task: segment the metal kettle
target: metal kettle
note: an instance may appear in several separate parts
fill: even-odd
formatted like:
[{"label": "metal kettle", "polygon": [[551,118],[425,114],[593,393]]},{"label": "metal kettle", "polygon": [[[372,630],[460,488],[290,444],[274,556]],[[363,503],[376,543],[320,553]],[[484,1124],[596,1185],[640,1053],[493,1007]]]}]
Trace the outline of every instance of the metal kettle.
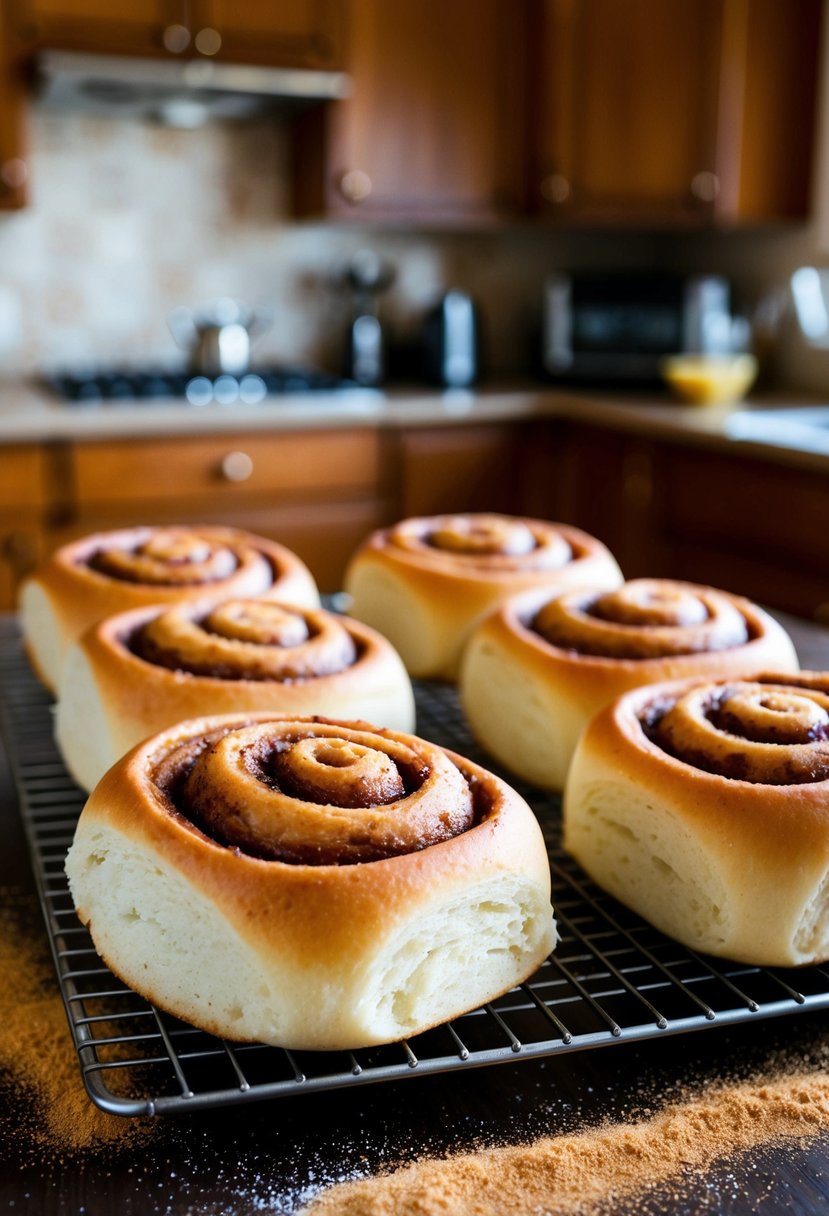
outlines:
[{"label": "metal kettle", "polygon": [[188,366],[193,373],[214,377],[221,374],[242,375],[249,369],[252,342],[272,324],[273,316],[268,309],[250,307],[228,298],[222,298],[196,312],[184,306],[175,309],[169,314],[168,325],[175,340],[188,355]]}]

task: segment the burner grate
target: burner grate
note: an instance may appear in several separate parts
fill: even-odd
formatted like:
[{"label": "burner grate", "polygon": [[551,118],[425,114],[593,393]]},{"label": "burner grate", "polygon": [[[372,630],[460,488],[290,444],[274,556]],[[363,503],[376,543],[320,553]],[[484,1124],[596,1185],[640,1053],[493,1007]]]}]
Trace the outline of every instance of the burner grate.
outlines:
[{"label": "burner grate", "polygon": [[[0,704],[3,733],[17,783],[23,819],[57,975],[84,1081],[92,1100],[104,1110],[121,1115],[164,1114],[505,1063],[829,1007],[829,970],[819,966],[791,971],[742,965],[703,957],[670,940],[599,890],[559,847],[559,800],[519,785],[540,817],[550,851],[556,912],[562,937],[558,949],[529,981],[488,1005],[405,1042],[352,1052],[292,1052],[259,1044],[227,1044],[161,1013],[118,981],[99,960],[87,931],[76,920],[62,866],[84,798],[68,776],[51,740],[51,701],[34,680],[13,626],[0,632]],[[492,767],[470,738],[453,689],[424,683],[417,686],[418,733]]]},{"label": "burner grate", "polygon": [[56,372],[43,378],[45,385],[65,403],[72,406],[112,406],[163,402],[177,399],[196,407],[211,405],[256,405],[271,398],[291,394],[341,393],[358,389],[356,382],[316,369],[282,366],[233,375],[226,373],[212,376],[162,368],[141,370],[128,368],[75,372]]}]

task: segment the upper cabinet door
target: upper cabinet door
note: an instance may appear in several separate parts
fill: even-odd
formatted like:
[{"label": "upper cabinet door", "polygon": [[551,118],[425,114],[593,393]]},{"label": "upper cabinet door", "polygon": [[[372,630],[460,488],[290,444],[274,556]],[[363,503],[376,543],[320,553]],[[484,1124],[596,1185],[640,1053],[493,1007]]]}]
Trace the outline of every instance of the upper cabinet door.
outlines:
[{"label": "upper cabinet door", "polygon": [[521,202],[524,149],[524,5],[511,0],[349,0],[348,44],[353,93],[349,99],[304,117],[296,128],[296,201],[299,214],[349,215],[358,218],[404,218],[476,221],[514,212]]},{"label": "upper cabinet door", "polygon": [[822,0],[661,0],[538,0],[532,55],[534,135],[529,196],[534,211],[563,219],[732,221],[801,218],[808,212]]},{"label": "upper cabinet door", "polygon": [[224,59],[310,69],[342,67],[344,55],[344,0],[242,0],[195,0],[191,7],[195,54],[216,55]]},{"label": "upper cabinet door", "polygon": [[340,65],[343,55],[344,0],[220,0],[9,0],[14,8],[18,33],[28,42],[51,47],[141,55],[162,54],[220,58],[282,67],[327,68]]},{"label": "upper cabinet door", "polygon": [[9,37],[9,10],[4,0],[0,0],[0,210],[10,210],[25,206],[28,166],[24,126],[24,119],[27,96],[27,83],[22,64],[14,51],[14,38]]},{"label": "upper cabinet door", "polygon": [[745,223],[806,218],[811,202],[823,14],[823,0],[723,0],[724,8],[718,174],[721,189],[715,202],[716,217]]},{"label": "upper cabinet door", "polygon": [[535,150],[530,194],[536,209],[562,215],[645,216],[656,218],[709,205],[716,165],[716,130],[720,0],[541,0],[541,27],[534,40],[536,94],[534,100]]},{"label": "upper cabinet door", "polygon": [[140,55],[185,52],[192,42],[187,20],[187,0],[97,0],[9,0],[18,37],[24,42],[57,49],[84,50]]}]

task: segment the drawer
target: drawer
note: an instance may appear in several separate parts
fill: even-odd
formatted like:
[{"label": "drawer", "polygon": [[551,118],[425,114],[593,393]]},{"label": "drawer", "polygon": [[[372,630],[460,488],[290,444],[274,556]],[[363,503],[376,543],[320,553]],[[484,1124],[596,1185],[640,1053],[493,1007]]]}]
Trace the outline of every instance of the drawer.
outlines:
[{"label": "drawer", "polygon": [[0,511],[18,516],[21,510],[39,508],[46,502],[44,453],[35,445],[12,445],[0,448]]},{"label": "drawer", "polygon": [[202,497],[216,503],[259,495],[273,499],[300,500],[306,496],[333,498],[349,493],[374,492],[380,477],[380,433],[369,430],[340,430],[336,431],[267,433],[248,432],[206,437],[110,441],[74,445],[70,458],[77,505],[131,503]]}]

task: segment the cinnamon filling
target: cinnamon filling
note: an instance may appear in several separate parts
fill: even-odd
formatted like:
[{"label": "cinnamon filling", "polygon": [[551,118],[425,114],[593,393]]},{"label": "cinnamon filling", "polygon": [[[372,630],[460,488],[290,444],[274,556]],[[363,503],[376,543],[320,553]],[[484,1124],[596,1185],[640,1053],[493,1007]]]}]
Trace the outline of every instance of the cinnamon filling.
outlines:
[{"label": "cinnamon filling", "polygon": [[829,694],[819,690],[745,682],[723,685],[698,685],[671,701],[659,700],[640,712],[640,722],[647,737],[669,755],[698,769],[730,779],[770,785],[804,784],[829,779]]},{"label": "cinnamon filling", "polygon": [[230,600],[202,615],[186,605],[176,605],[146,622],[124,641],[130,650],[145,662],[183,673],[218,679],[293,682],[333,675],[357,664],[364,652],[338,617],[321,611],[304,611],[265,600]]},{"label": "cinnamon filling", "polygon": [[745,645],[755,636],[743,614],[728,595],[705,588],[694,589],[664,580],[632,580],[617,590],[602,594],[581,590],[566,593],[546,603],[527,625],[552,646],[586,656],[625,660],[640,660],[719,651]]},{"label": "cinnamon filling", "polygon": [[216,545],[208,537],[187,531],[172,529],[158,529],[142,542],[130,548],[119,547],[98,549],[86,559],[86,564],[97,572],[118,580],[142,584],[161,585],[184,585],[219,581],[230,577],[239,565],[239,557],[226,545]]},{"label": "cinnamon filling", "polygon": [[461,834],[494,812],[497,795],[484,782],[468,779],[440,748],[414,737],[316,719],[278,720],[266,722],[244,722],[181,742],[154,763],[154,781],[166,807],[200,832],[226,846],[262,859],[313,865],[356,864],[411,853]]},{"label": "cinnamon filling", "polygon": [[575,551],[559,529],[545,522],[486,513],[414,518],[402,521],[383,534],[383,543],[415,556],[421,556],[432,564],[462,562],[466,570],[476,568],[493,573],[501,571],[558,569],[587,554]]}]

